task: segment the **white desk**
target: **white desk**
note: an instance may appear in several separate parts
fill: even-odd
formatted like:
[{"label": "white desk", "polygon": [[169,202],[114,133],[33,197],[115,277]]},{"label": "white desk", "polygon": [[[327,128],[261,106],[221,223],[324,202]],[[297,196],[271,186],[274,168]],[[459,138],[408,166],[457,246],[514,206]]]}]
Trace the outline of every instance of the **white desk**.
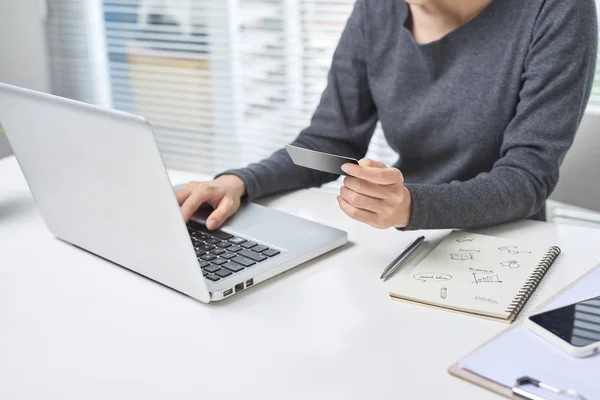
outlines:
[{"label": "white desk", "polygon": [[[447,398],[484,399],[496,396],[448,375],[446,367],[507,326],[501,323],[392,301],[378,279],[383,267],[417,234],[375,230],[350,220],[338,210],[334,196],[314,191],[303,191],[268,201],[269,206],[346,230],[353,244],[218,304],[205,305],[53,238],[45,227],[14,158],[0,160],[0,399],[240,399],[428,399]],[[546,224],[527,221],[482,231],[500,236],[541,240],[561,246],[564,252],[528,305],[528,310],[600,262],[600,230]],[[172,172],[173,183],[185,181],[189,175]],[[427,232],[428,239],[440,238],[444,232]]]}]

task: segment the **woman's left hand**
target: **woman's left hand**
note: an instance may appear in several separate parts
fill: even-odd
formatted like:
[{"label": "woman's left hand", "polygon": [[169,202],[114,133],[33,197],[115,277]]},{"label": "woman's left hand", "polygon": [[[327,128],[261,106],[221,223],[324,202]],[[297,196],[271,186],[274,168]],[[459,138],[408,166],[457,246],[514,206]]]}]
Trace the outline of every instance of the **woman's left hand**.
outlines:
[{"label": "woman's left hand", "polygon": [[411,204],[411,194],[404,185],[404,176],[397,168],[389,168],[383,163],[367,159],[361,159],[359,165],[348,164],[342,165],[342,170],[349,175],[344,180],[344,185],[341,189],[340,194],[337,198],[342,211],[353,219],[367,224],[379,229],[386,229],[392,227],[402,228],[408,226],[410,220]]}]

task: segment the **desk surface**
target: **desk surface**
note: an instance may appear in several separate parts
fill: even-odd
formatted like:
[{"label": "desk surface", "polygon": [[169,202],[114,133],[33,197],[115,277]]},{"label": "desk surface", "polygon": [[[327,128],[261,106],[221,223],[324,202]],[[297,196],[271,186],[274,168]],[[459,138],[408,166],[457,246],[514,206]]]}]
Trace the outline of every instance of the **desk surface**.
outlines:
[{"label": "desk surface", "polygon": [[[382,269],[418,232],[377,231],[350,220],[338,209],[334,196],[309,190],[267,200],[268,206],[347,230],[351,244],[220,303],[205,305],[56,239],[46,229],[13,156],[0,161],[0,382],[0,399],[221,399],[253,398],[268,399],[333,399],[454,398],[474,399],[495,398],[492,394],[450,376],[446,368],[478,345],[505,328],[505,324],[404,303],[391,301],[379,277]],[[600,230],[525,221],[480,231],[499,236],[543,241],[561,246],[563,253],[527,306],[529,310],[600,262]],[[188,180],[192,175],[172,171],[173,184]],[[427,239],[441,238],[445,231],[427,232]]]}]

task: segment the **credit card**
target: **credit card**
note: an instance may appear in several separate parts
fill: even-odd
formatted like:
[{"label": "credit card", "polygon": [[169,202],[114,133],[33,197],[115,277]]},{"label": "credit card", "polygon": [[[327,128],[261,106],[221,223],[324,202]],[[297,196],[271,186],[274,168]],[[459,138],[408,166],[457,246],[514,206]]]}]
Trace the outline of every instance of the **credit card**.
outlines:
[{"label": "credit card", "polygon": [[290,145],[286,145],[285,147],[295,165],[320,171],[338,175],[348,175],[341,170],[341,166],[347,163],[358,164],[358,160],[351,158],[316,151],[302,148]]}]

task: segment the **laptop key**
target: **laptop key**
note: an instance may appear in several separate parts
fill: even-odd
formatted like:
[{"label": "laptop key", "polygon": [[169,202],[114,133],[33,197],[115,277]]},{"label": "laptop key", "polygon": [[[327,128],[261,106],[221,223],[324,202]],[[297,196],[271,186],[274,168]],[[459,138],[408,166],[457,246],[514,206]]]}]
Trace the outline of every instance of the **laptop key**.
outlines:
[{"label": "laptop key", "polygon": [[208,274],[208,272],[204,271],[203,270],[203,275],[205,278]]},{"label": "laptop key", "polygon": [[265,260],[268,258],[258,253],[254,252],[250,250],[242,250],[237,254],[239,255],[250,259],[254,261],[260,262]]},{"label": "laptop key", "polygon": [[211,261],[218,257],[217,256],[210,254],[206,254],[200,257],[201,259],[207,261]]},{"label": "laptop key", "polygon": [[210,273],[215,273],[215,272],[220,270],[220,267],[215,265],[209,265],[208,267],[204,268],[204,271],[206,271]]},{"label": "laptop key", "polygon": [[221,278],[219,276],[212,274],[210,274],[206,276],[206,278],[212,281],[217,281]]},{"label": "laptop key", "polygon": [[244,267],[234,262],[228,262],[227,264],[223,265],[223,267],[235,273],[236,273],[244,269]]},{"label": "laptop key", "polygon": [[265,255],[269,257],[273,257],[281,253],[280,252],[280,251],[273,249],[269,249],[267,250],[262,252],[261,254]]},{"label": "laptop key", "polygon": [[229,243],[230,242],[235,245],[240,245],[242,243],[246,242],[246,240],[242,238],[238,237],[234,237],[234,238],[229,239]]},{"label": "laptop key", "polygon": [[210,235],[211,235],[216,238],[223,240],[227,240],[233,237],[235,237],[234,236],[228,233],[218,230],[214,231],[209,231]]},{"label": "laptop key", "polygon": [[257,245],[257,243],[250,241],[248,241],[241,244],[242,247],[248,249],[253,247]]},{"label": "laptop key", "polygon": [[200,245],[199,249],[204,251],[207,252],[211,250],[215,249],[215,247],[211,245],[207,245],[209,244],[201,246]]},{"label": "laptop key", "polygon": [[251,250],[258,253],[262,253],[264,251],[268,249],[268,247],[262,245],[258,245],[253,247],[252,246]]},{"label": "laptop key", "polygon": [[220,255],[221,258],[228,259],[234,258],[236,255],[236,254],[228,252],[225,253]]},{"label": "laptop key", "polygon": [[226,252],[225,251],[225,250],[217,248],[217,249],[212,250],[209,252],[215,255],[220,255]]},{"label": "laptop key", "polygon": [[243,249],[242,247],[234,245],[234,246],[229,247],[227,250],[230,252],[238,252]]},{"label": "laptop key", "polygon": [[231,259],[231,261],[233,261],[245,267],[247,267],[251,266],[255,264],[255,262],[247,258],[239,256],[235,256],[237,257]]},{"label": "laptop key", "polygon": [[232,275],[232,272],[226,269],[220,269],[220,270],[215,272],[216,275],[222,278],[228,277],[228,276]]},{"label": "laptop key", "polygon": [[192,229],[197,230],[200,225],[196,222],[192,220],[191,220],[187,222],[187,226]]},{"label": "laptop key", "polygon": [[213,260],[212,259],[211,263],[219,266],[228,262],[228,260],[220,258],[217,259]]},{"label": "laptop key", "polygon": [[232,246],[232,244],[228,242],[224,241],[217,244],[217,246],[221,248],[226,248]]},{"label": "laptop key", "polygon": [[207,244],[214,245],[220,242],[220,240],[219,239],[211,238],[205,241]]},{"label": "laptop key", "polygon": [[199,260],[199,264],[200,268],[204,268],[209,266],[211,264],[208,262],[203,260]]},{"label": "laptop key", "polygon": [[199,233],[206,232],[207,229],[202,224],[190,220],[187,224],[188,230],[191,229],[191,230]]}]

